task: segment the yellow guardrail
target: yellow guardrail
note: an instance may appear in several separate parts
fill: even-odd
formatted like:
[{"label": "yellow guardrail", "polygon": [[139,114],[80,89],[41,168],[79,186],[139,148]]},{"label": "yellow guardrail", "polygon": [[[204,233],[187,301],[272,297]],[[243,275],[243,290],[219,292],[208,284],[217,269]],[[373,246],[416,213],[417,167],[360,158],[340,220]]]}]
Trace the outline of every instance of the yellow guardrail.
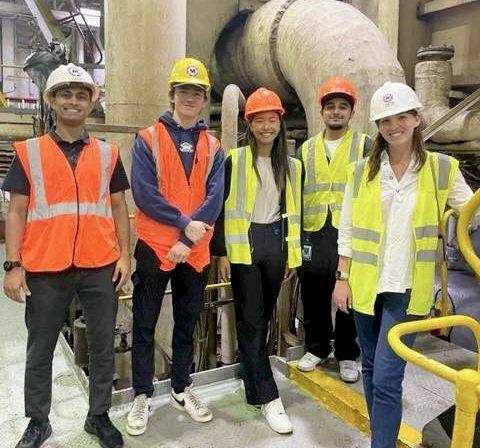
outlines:
[{"label": "yellow guardrail", "polygon": [[456,326],[467,326],[473,333],[477,343],[477,347],[480,347],[480,324],[475,320],[467,316],[456,315],[403,323],[395,325],[388,333],[388,341],[395,353],[403,359],[416,365],[450,382],[455,384],[455,402],[456,406],[451,448],[470,448],[473,444],[476,417],[480,404],[480,365],[477,365],[477,370],[465,369],[458,371],[426,356],[408,347],[401,341],[401,337],[408,334],[434,330]]},{"label": "yellow guardrail", "polygon": [[[455,402],[456,406],[451,448],[471,448],[473,444],[477,412],[480,407],[480,358],[477,354],[477,370],[469,369],[456,370],[430,358],[408,347],[401,341],[401,337],[408,334],[441,329],[458,326],[467,326],[475,336],[478,353],[480,346],[480,323],[467,316],[456,315],[402,323],[394,326],[388,333],[388,341],[395,353],[403,359],[416,365],[450,382],[455,384]],[[470,241],[468,229],[473,215],[480,204],[480,190],[478,190],[465,206],[459,216],[457,226],[457,238],[460,250],[468,263],[474,270],[476,274],[480,276],[480,260],[476,254]],[[441,231],[446,233],[446,226],[449,216],[443,218],[441,225],[445,226]]]}]

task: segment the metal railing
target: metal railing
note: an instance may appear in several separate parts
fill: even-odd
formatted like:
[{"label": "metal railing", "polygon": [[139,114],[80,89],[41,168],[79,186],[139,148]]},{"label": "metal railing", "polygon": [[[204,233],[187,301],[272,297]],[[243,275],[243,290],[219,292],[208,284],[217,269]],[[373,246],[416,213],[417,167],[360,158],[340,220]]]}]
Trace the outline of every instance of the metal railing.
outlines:
[{"label": "metal railing", "polygon": [[[403,359],[416,365],[454,384],[455,388],[455,417],[453,429],[451,448],[472,448],[474,439],[476,416],[480,406],[480,358],[477,354],[477,370],[469,369],[456,370],[430,358],[408,347],[401,341],[401,337],[408,334],[441,329],[458,326],[467,326],[473,333],[476,340],[478,353],[480,346],[480,323],[467,316],[457,315],[403,323],[395,325],[388,333],[388,341],[395,353]],[[457,226],[457,237],[460,250],[468,263],[478,276],[480,272],[480,259],[476,254],[470,241],[468,229],[473,215],[480,204],[480,190],[478,190],[465,206],[459,216]]]}]

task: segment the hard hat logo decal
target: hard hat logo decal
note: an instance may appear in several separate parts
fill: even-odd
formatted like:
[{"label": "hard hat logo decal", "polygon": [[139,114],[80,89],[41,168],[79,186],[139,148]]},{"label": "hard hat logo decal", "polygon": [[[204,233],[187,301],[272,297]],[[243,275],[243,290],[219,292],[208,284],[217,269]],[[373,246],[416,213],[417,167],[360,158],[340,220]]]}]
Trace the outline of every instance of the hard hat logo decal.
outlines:
[{"label": "hard hat logo decal", "polygon": [[73,76],[76,77],[80,77],[82,74],[80,70],[76,67],[69,67],[68,69],[68,73]]},{"label": "hard hat logo decal", "polygon": [[193,77],[197,76],[198,72],[198,69],[194,66],[188,66],[186,70],[187,74],[192,77]]},{"label": "hard hat logo decal", "polygon": [[384,103],[389,103],[393,101],[393,95],[391,93],[388,93],[384,94],[384,95],[382,99]]}]

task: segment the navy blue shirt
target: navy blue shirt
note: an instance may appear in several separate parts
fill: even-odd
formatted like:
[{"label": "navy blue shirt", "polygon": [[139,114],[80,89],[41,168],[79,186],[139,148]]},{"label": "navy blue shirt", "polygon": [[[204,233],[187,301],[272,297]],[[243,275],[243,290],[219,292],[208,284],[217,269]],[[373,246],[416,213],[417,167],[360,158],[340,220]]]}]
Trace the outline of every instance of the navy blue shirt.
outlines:
[{"label": "navy blue shirt", "polygon": [[[190,216],[183,215],[179,209],[167,201],[158,188],[158,184],[156,166],[150,150],[145,142],[140,136],[135,139],[132,155],[132,161],[131,180],[133,197],[136,205],[144,214],[157,221],[167,225],[176,227],[182,231],[180,240],[191,248],[194,244],[187,238],[184,232],[187,225],[194,219],[212,225],[214,224],[222,208],[224,189],[224,161],[223,150],[219,150],[215,157],[212,168],[207,180],[205,202]],[[192,170],[200,131],[207,130],[207,125],[203,120],[199,120],[194,127],[186,129],[175,122],[171,112],[167,111],[159,119],[166,127],[174,143],[182,162],[186,177],[189,178]]]}]

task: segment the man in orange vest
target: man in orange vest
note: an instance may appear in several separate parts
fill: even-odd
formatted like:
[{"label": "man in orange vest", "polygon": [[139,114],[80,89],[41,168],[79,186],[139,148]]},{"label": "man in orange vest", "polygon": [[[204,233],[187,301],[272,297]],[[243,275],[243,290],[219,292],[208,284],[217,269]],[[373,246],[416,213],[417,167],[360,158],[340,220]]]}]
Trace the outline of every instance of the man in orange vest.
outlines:
[{"label": "man in orange vest", "polygon": [[52,433],[49,418],[51,399],[53,354],[61,328],[67,317],[73,296],[78,295],[86,319],[89,354],[89,411],[83,429],[98,438],[102,447],[115,448],[124,446],[122,436],[109,419],[114,362],[114,332],[118,302],[117,293],[128,277],[130,268],[128,213],[124,193],[129,184],[116,146],[90,137],[85,130],[85,122],[98,97],[99,89],[87,72],[80,67],[71,64],[59,66],[48,78],[44,98],[56,114],[56,129],[43,136],[15,144],[16,155],[2,188],[12,193],[6,224],[6,252],[4,290],[7,296],[14,301],[23,302],[22,294],[26,296],[25,319],[28,332],[25,380],[25,414],[31,420],[16,448],[39,448]]},{"label": "man in orange vest", "polygon": [[132,191],[137,208],[135,221],[138,238],[135,253],[137,264],[133,279],[133,331],[132,364],[135,399],[127,420],[126,431],[132,435],[140,435],[146,430],[153,391],[154,365],[154,333],[167,283],[171,280],[174,323],[172,346],[173,353],[171,379],[172,390],[170,400],[172,406],[189,414],[194,421],[205,422],[212,419],[212,413],[190,390],[190,374],[193,358],[193,330],[202,308],[207,269],[210,262],[209,242],[212,234],[212,226],[222,209],[224,182],[223,153],[218,140],[208,134],[206,123],[198,118],[206,102],[210,84],[206,68],[199,60],[185,57],[176,63],[169,78],[170,91],[169,96],[173,111],[165,112],[154,125],[140,132],[134,144],[132,159]]}]

